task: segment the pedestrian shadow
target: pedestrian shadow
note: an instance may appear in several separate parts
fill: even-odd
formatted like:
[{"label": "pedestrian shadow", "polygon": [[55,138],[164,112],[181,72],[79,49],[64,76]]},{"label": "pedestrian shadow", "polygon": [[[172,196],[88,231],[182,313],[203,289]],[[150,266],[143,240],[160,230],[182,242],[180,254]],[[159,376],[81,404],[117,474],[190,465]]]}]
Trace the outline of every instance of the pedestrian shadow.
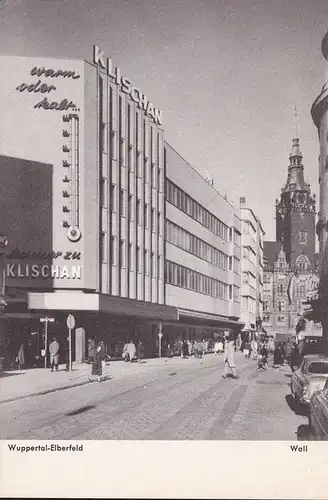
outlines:
[{"label": "pedestrian shadow", "polygon": [[81,407],[73,411],[66,414],[68,416],[74,416],[83,413],[92,409],[95,408],[95,405],[90,405],[82,407]]},{"label": "pedestrian shadow", "polygon": [[23,375],[27,373],[27,371],[17,371],[19,372],[15,371],[17,372],[0,372],[0,378],[3,378],[11,376],[19,375]]},{"label": "pedestrian shadow", "polygon": [[311,431],[311,427],[309,425],[301,424],[297,429],[297,440],[302,441],[314,440],[314,438]]}]

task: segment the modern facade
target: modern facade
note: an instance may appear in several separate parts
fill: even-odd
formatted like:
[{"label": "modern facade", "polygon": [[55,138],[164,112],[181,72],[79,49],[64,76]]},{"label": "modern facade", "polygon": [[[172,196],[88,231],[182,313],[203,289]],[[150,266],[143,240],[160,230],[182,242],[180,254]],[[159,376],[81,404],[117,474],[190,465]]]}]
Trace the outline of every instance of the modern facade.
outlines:
[{"label": "modern facade", "polygon": [[217,331],[231,330],[238,334],[242,326],[238,321],[240,317],[240,293],[241,223],[238,211],[228,201],[175,151],[169,144],[165,143],[164,157],[166,174],[165,257],[166,304],[179,310],[179,324],[174,328],[183,329],[185,338],[201,338],[205,331]]},{"label": "modern facade", "polygon": [[[325,354],[328,354],[328,258],[327,236],[328,232],[328,132],[328,67],[326,61],[325,81],[320,93],[312,105],[311,112],[314,123],[318,130],[319,148],[319,178],[320,202],[317,229],[317,233],[319,241],[320,279],[320,283],[316,317],[322,321],[323,333],[323,344]],[[328,31],[322,41],[321,50],[325,60],[328,61]]]},{"label": "modern facade", "polygon": [[[318,264],[315,252],[315,196],[311,191],[310,185],[304,181],[304,167],[302,163],[302,155],[299,145],[299,138],[294,138],[289,161],[287,180],[285,185],[281,192],[280,199],[276,201],[276,241],[264,241],[264,258],[263,327],[271,335],[282,334],[291,337],[296,335],[297,325],[306,312],[306,303],[308,299],[315,291],[318,285],[318,279],[317,272]],[[314,325],[313,329],[318,330]]]},{"label": "modern facade", "polygon": [[244,337],[250,338],[254,334],[261,331],[262,317],[263,307],[262,303],[263,287],[263,240],[264,232],[260,220],[254,213],[252,209],[247,206],[245,197],[240,197],[240,213],[242,226],[241,239],[242,252],[241,253],[241,321],[245,323],[243,330]]},{"label": "modern facade", "polygon": [[[6,216],[0,220],[0,231],[8,236],[6,275],[7,282],[6,307],[4,313],[5,327],[19,343],[39,331],[39,348],[43,341],[41,317],[54,317],[49,335],[56,334],[64,346],[67,337],[66,318],[72,312],[76,321],[74,350],[73,355],[77,361],[84,361],[86,340],[92,335],[102,338],[113,356],[120,355],[123,343],[129,338],[140,339],[144,342],[146,356],[155,352],[158,337],[168,325],[229,326],[239,329],[238,263],[240,249],[237,243],[240,224],[238,214],[211,186],[205,185],[211,192],[205,195],[199,187],[199,177],[168,145],[164,148],[162,112],[95,46],[92,61],[1,56],[1,92],[0,209]],[[165,234],[173,225],[196,236],[196,255],[171,241],[165,245]],[[200,251],[213,255],[214,264],[198,255]],[[187,211],[196,210],[194,216]]]}]

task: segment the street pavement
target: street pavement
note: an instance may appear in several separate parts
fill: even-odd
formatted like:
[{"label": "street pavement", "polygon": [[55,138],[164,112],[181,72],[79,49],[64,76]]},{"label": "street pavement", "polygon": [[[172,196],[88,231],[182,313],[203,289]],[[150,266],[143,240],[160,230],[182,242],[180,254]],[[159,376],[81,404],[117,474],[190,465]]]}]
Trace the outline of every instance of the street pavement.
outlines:
[{"label": "street pavement", "polygon": [[[288,366],[263,372],[257,371],[257,362],[243,357],[241,353],[235,353],[239,379],[223,379],[223,356],[206,355],[202,363],[198,360],[176,358],[166,363],[162,360],[150,360],[146,363],[137,364],[111,363],[107,369],[107,379],[102,383],[93,382],[42,395],[1,403],[0,434],[1,439],[48,439],[53,440],[78,439],[187,440],[297,440],[301,429],[306,427],[307,420],[306,416],[296,414],[291,408],[290,393],[290,370]],[[268,365],[272,365],[271,357]]]}]

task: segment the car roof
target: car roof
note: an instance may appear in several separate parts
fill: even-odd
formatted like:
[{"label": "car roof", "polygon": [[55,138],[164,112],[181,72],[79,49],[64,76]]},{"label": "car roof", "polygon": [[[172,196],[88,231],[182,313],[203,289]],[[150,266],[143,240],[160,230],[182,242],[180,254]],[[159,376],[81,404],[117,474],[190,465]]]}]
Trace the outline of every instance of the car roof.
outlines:
[{"label": "car roof", "polygon": [[326,356],[322,354],[309,354],[304,356],[304,359],[311,361],[319,360],[322,361],[328,361],[328,356]]}]

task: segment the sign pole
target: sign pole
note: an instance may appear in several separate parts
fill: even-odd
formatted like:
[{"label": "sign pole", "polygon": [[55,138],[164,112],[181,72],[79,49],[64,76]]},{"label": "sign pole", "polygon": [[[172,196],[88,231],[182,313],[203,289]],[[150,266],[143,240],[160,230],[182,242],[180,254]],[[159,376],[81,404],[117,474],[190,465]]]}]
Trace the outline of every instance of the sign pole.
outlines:
[{"label": "sign pole", "polygon": [[73,329],[69,328],[69,370],[71,373],[72,369],[72,330]]},{"label": "sign pole", "polygon": [[159,341],[158,346],[159,344],[159,358],[161,358],[161,354],[162,348],[161,350],[162,336],[163,336],[162,331],[162,322],[160,322],[159,325],[159,331],[158,335]]},{"label": "sign pole", "polygon": [[75,319],[73,315],[71,314],[69,314],[67,318],[66,322],[69,332],[69,370],[71,373],[72,369],[72,330],[75,326]]},{"label": "sign pole", "polygon": [[45,370],[47,367],[47,354],[48,338],[48,318],[44,318],[46,319],[45,324]]}]

